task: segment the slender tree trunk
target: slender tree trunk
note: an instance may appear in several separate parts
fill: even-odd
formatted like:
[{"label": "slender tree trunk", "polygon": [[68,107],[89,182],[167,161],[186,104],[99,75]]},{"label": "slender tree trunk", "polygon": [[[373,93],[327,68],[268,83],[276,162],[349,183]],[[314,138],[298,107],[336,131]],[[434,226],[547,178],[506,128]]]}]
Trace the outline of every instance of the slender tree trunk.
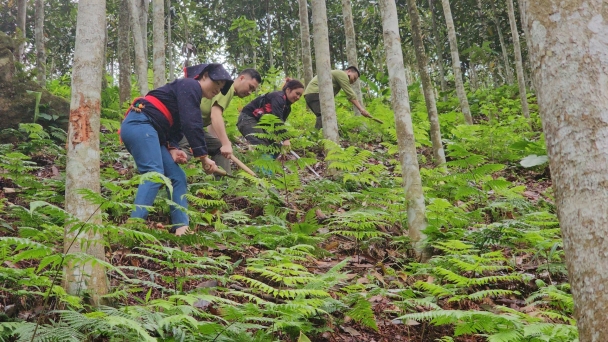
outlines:
[{"label": "slender tree trunk", "polygon": [[335,106],[331,72],[328,32],[325,0],[311,0],[312,10],[313,30],[317,74],[320,93],[319,93],[322,117],[323,132],[324,138],[339,144],[339,136]]},{"label": "slender tree trunk", "polygon": [[130,56],[129,45],[130,28],[129,19],[129,0],[120,0],[120,6],[118,28],[118,53],[119,75],[119,99],[121,108],[124,108],[126,102],[130,102],[131,98],[131,71],[132,69]]},{"label": "slender tree trunk", "polygon": [[144,55],[147,59],[149,55],[148,44],[148,20],[150,0],[138,0],[140,1],[139,5],[140,11],[139,15],[139,19],[141,30],[143,44],[144,50]]},{"label": "slender tree trunk", "polygon": [[35,38],[37,57],[36,66],[37,64],[37,81],[41,87],[46,87],[46,57],[45,52],[44,29],[44,0],[35,0]]},{"label": "slender tree trunk", "polygon": [[302,58],[304,79],[306,86],[311,81],[313,77],[313,73],[311,51],[310,37],[309,24],[307,4],[307,0],[298,0],[299,4],[300,27],[301,37]]},{"label": "slender tree trunk", "polygon": [[514,82],[512,70],[510,66],[507,50],[499,20],[498,21],[499,16],[495,5],[493,1],[490,1],[492,8],[493,13],[492,18],[493,22],[494,22],[497,29],[497,33],[499,37],[503,59],[505,65],[506,79],[506,84],[512,85]]},{"label": "slender tree trunk", "polygon": [[466,124],[473,124],[471,113],[463,82],[461,69],[456,35],[453,21],[450,7],[449,0],[442,0],[442,4],[446,21],[446,25],[447,27],[451,53],[453,70],[456,88],[457,93]]},{"label": "slender tree trunk", "polygon": [[[342,0],[342,5],[344,25],[346,41],[346,47],[347,59],[349,66],[354,66],[358,68],[358,63],[356,41],[356,35],[353,20],[351,1],[349,0]],[[352,86],[355,93],[359,102],[364,105],[362,98],[361,87],[358,79]],[[353,106],[354,111],[355,115],[360,115],[359,110]]]},{"label": "slender tree trunk", "polygon": [[604,290],[608,281],[608,264],[606,260],[608,245],[605,238],[608,234],[608,193],[605,188],[608,183],[608,122],[606,116],[608,105],[608,70],[605,65],[608,58],[608,24],[606,20],[606,2],[602,0],[561,1],[555,0],[526,1],[526,25],[530,35],[528,44],[532,69],[550,164],[558,216],[563,239],[565,258],[574,301],[574,308],[580,341],[591,342],[608,342],[608,325],[604,322],[608,311],[608,292]]},{"label": "slender tree trunk", "polygon": [[[100,193],[100,150],[99,146],[101,81],[104,59],[104,38],[106,25],[105,21],[106,5],[105,0],[79,0],[78,7],[76,37],[72,77],[72,88],[68,136],[65,193],[65,210],[82,221],[98,225],[102,224],[99,206],[90,203],[77,193],[78,189],[88,189]],[[94,304],[100,304],[100,298],[109,291],[104,267],[97,263],[70,262],[64,269],[63,286],[69,294],[78,295],[86,291],[90,294]],[[101,260],[105,259],[103,236],[99,230],[86,229],[79,233],[79,225],[65,228],[64,253],[85,253]]]},{"label": "slender tree trunk", "polygon": [[138,79],[138,87],[142,96],[146,95],[148,91],[147,66],[147,59],[144,48],[145,40],[141,40],[142,34],[142,30],[139,19],[141,10],[138,6],[139,0],[127,0],[129,3],[129,13],[135,50],[135,61],[134,61],[136,72]]},{"label": "slender tree trunk", "polygon": [[165,56],[164,21],[164,0],[153,0],[153,60],[154,88],[157,88],[167,83],[166,81],[165,64],[166,57]]},{"label": "slender tree trunk", "polygon": [[266,17],[267,39],[269,59],[269,67],[270,69],[274,67],[274,57],[272,45],[272,38],[271,34],[272,28],[271,29],[272,23],[272,21],[270,15],[269,0],[266,0]]},{"label": "slender tree trunk", "polygon": [[530,117],[527,99],[527,94],[526,90],[524,72],[519,40],[519,35],[517,27],[515,18],[513,0],[506,0],[507,4],[509,20],[511,28],[513,39],[514,50],[517,76],[523,115],[527,118]]},{"label": "slender tree trunk", "polygon": [[446,162],[444,149],[442,143],[434,89],[428,71],[428,61],[423,44],[419,17],[416,0],[407,0],[407,4],[409,13],[412,30],[412,35],[415,51],[417,63],[423,89],[428,116],[430,123],[430,133],[432,144],[434,158],[437,166]]},{"label": "slender tree trunk", "polygon": [[172,31],[172,13],[171,0],[167,0],[167,57],[169,61],[169,82],[171,82],[175,79],[174,72],[174,67],[175,69],[173,58],[173,54]]},{"label": "slender tree trunk", "polygon": [[[434,3],[432,2],[435,0],[429,0],[429,5],[431,14],[432,24],[433,37],[435,44],[437,52],[437,57],[439,70],[440,82],[440,87],[442,92],[445,92],[447,90],[447,86],[445,74],[445,70],[443,60],[443,44],[441,41],[437,27],[436,18],[433,7]],[[444,96],[443,100],[446,101],[448,97]]]},{"label": "slender tree trunk", "polygon": [[422,231],[426,228],[425,205],[417,157],[413,127],[410,113],[409,98],[405,73],[397,15],[397,9],[394,0],[380,0],[379,5],[382,18],[383,34],[391,92],[391,101],[394,112],[399,151],[407,205],[407,213],[409,236],[418,257],[422,259],[426,259],[430,256],[425,252],[424,241],[426,237]]},{"label": "slender tree trunk", "polygon": [[25,59],[25,50],[26,28],[27,1],[28,0],[18,0],[17,5],[17,21],[18,37],[23,40],[19,43],[15,52],[15,60],[22,63]]}]

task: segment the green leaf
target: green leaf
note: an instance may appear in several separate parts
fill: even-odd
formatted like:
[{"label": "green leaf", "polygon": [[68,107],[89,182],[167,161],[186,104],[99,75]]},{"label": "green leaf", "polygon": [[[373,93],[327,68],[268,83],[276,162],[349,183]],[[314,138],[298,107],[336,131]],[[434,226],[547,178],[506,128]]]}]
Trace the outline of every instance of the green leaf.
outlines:
[{"label": "green leaf", "polygon": [[298,342],[311,342],[311,341],[304,333],[300,332],[300,336],[299,337]]}]

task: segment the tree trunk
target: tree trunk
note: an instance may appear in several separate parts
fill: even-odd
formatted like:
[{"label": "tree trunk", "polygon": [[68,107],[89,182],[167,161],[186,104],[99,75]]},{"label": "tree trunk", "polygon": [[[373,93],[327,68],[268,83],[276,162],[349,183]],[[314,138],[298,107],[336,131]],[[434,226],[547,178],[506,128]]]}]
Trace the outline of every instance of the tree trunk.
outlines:
[{"label": "tree trunk", "polygon": [[416,3],[416,0],[407,0],[407,4],[412,28],[412,37],[415,49],[416,58],[423,89],[428,116],[430,123],[430,133],[433,149],[433,153],[436,165],[442,164],[446,162],[444,150],[442,145],[439,121],[437,112],[435,95],[434,90],[428,71],[428,60],[424,48],[421,31],[420,20]]},{"label": "tree trunk", "polygon": [[175,79],[174,72],[173,50],[172,35],[172,20],[171,22],[173,12],[171,5],[171,0],[167,0],[167,57],[169,61],[169,82],[171,82]]},{"label": "tree trunk", "polygon": [[306,86],[310,82],[313,77],[313,73],[311,51],[310,38],[309,23],[307,5],[307,0],[298,0],[299,4],[300,27],[301,39],[302,57],[304,80]]},{"label": "tree trunk", "polygon": [[506,0],[507,4],[509,20],[513,39],[514,50],[518,83],[521,103],[522,107],[522,112],[525,118],[529,118],[530,117],[527,99],[527,94],[526,90],[524,73],[521,53],[519,39],[519,35],[517,27],[515,18],[513,0]]},{"label": "tree trunk", "polygon": [[490,1],[492,8],[493,13],[492,18],[496,26],[502,51],[503,61],[505,65],[506,79],[506,83],[510,85],[514,84],[513,74],[510,65],[507,51],[506,46],[500,25],[498,13],[495,5],[493,1]]},{"label": "tree trunk", "polygon": [[165,53],[164,24],[164,0],[153,0],[153,59],[154,89],[166,84],[165,61],[166,60]]},{"label": "tree trunk", "polygon": [[129,38],[130,34],[129,21],[129,0],[120,0],[120,6],[118,28],[118,53],[119,75],[119,99],[121,108],[124,108],[126,102],[130,103],[131,97],[131,72],[132,68],[131,64],[129,46]]},{"label": "tree trunk", "polygon": [[335,106],[331,70],[328,31],[325,0],[311,0],[312,10],[313,32],[317,74],[320,93],[319,93],[322,117],[323,132],[324,138],[339,144],[339,136]]},{"label": "tree trunk", "polygon": [[[106,24],[105,20],[106,6],[105,0],[80,0],[78,6],[76,36],[71,88],[72,88],[68,134],[65,194],[65,210],[82,221],[98,225],[102,223],[99,206],[90,203],[77,193],[78,189],[88,189],[100,193],[100,150],[99,146],[101,85],[101,80],[104,61],[104,39]],[[101,297],[109,291],[104,267],[99,264],[90,262],[84,263],[72,262],[65,266],[63,284],[69,294],[78,295],[85,291],[89,293],[94,304],[98,305]],[[95,232],[90,228],[80,232],[78,227],[65,227],[64,249],[65,253],[85,253],[101,260],[105,260],[103,236],[100,231]]]},{"label": "tree trunk", "polygon": [[[444,92],[448,89],[447,88],[445,73],[445,70],[443,62],[443,44],[441,41],[437,27],[436,18],[433,7],[433,0],[429,0],[429,6],[431,14],[433,36],[436,47],[437,53],[437,58],[439,70],[440,82],[441,91]],[[448,97],[444,96],[443,100],[446,101]]]},{"label": "tree trunk", "polygon": [[410,112],[409,99],[405,77],[405,73],[397,15],[397,9],[394,0],[380,0],[379,5],[382,18],[383,34],[391,92],[391,101],[394,112],[400,159],[407,205],[407,213],[409,236],[418,257],[425,260],[429,256],[425,251],[424,244],[425,236],[422,231],[426,228],[425,205],[417,157],[413,127]]},{"label": "tree trunk", "polygon": [[26,27],[27,2],[27,0],[18,0],[17,5],[17,26],[18,32],[17,36],[22,40],[18,44],[17,48],[15,51],[15,60],[19,62],[24,62],[25,58],[24,54],[25,54]]},{"label": "tree trunk", "polygon": [[452,64],[457,94],[465,120],[466,124],[473,124],[473,122],[463,82],[461,69],[456,35],[453,21],[450,7],[449,0],[442,0],[442,4],[447,28],[452,60]]},{"label": "tree trunk", "polygon": [[125,0],[129,2],[129,13],[135,50],[135,60],[134,62],[138,79],[138,86],[140,91],[140,95],[142,96],[146,95],[148,91],[147,66],[147,59],[144,48],[145,40],[141,40],[142,34],[142,29],[139,21],[141,9],[138,5],[141,0]]},{"label": "tree trunk", "polygon": [[608,249],[605,238],[608,234],[608,193],[605,188],[608,183],[608,121],[605,116],[608,105],[608,70],[605,65],[608,58],[608,24],[606,20],[606,2],[602,0],[560,1],[555,0],[526,1],[525,8],[527,29],[530,34],[528,41],[532,72],[544,131],[555,193],[555,201],[562,234],[565,256],[574,302],[575,313],[580,341],[591,342],[608,341],[608,325],[604,323],[608,311],[608,292],[604,290],[608,281],[608,264],[606,260]]},{"label": "tree trunk", "polygon": [[267,39],[269,59],[269,69],[272,69],[274,66],[274,58],[272,46],[272,40],[271,31],[272,31],[271,27],[272,23],[270,15],[269,0],[266,0],[266,17]]},{"label": "tree trunk", "polygon": [[37,58],[36,64],[37,68],[37,78],[38,84],[42,87],[46,87],[46,57],[45,52],[44,29],[44,0],[35,0],[35,39]]},{"label": "tree trunk", "polygon": [[149,55],[148,44],[147,39],[148,41],[148,33],[147,29],[149,9],[150,0],[140,0],[139,7],[140,10],[139,15],[139,19],[144,50],[144,56],[146,56],[146,62]]},{"label": "tree trunk", "polygon": [[[353,20],[351,2],[350,0],[342,0],[342,5],[344,25],[346,42],[346,47],[347,59],[349,66],[354,66],[358,68],[358,63],[356,41],[356,35]],[[362,98],[361,88],[359,79],[352,86],[353,89],[357,97],[358,102],[363,105],[364,105]],[[353,106],[354,111],[355,115],[360,115],[359,110]]]}]

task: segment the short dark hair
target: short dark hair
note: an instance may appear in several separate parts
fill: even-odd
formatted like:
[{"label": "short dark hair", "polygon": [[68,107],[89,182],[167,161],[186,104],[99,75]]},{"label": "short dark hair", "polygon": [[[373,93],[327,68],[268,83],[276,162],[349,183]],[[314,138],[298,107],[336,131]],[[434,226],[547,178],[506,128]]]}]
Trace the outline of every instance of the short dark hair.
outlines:
[{"label": "short dark hair", "polygon": [[350,70],[352,70],[357,73],[358,77],[360,77],[360,73],[357,67],[353,66],[350,66],[346,68],[345,71]]},{"label": "short dark hair", "polygon": [[243,70],[237,75],[239,76],[243,75],[247,75],[254,79],[259,83],[261,84],[262,83],[262,79],[260,74],[256,69],[250,68],[248,68]]}]

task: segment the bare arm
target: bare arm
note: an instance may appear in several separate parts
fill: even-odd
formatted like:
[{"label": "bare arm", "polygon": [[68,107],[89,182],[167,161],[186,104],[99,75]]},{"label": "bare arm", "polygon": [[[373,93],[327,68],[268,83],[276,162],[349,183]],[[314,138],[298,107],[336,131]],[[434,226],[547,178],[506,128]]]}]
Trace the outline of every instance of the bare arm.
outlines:
[{"label": "bare arm", "polygon": [[220,141],[222,145],[221,152],[224,157],[229,158],[232,153],[232,145],[227,135],[225,127],[225,123],[223,119],[223,110],[221,106],[217,105],[213,105],[211,109],[211,115],[210,113],[211,120],[211,124],[209,128],[209,132],[217,137]]},{"label": "bare arm", "polygon": [[368,113],[363,106],[359,103],[357,99],[355,98],[356,99],[351,99],[350,101],[360,112],[363,116],[370,117],[369,111]]}]

